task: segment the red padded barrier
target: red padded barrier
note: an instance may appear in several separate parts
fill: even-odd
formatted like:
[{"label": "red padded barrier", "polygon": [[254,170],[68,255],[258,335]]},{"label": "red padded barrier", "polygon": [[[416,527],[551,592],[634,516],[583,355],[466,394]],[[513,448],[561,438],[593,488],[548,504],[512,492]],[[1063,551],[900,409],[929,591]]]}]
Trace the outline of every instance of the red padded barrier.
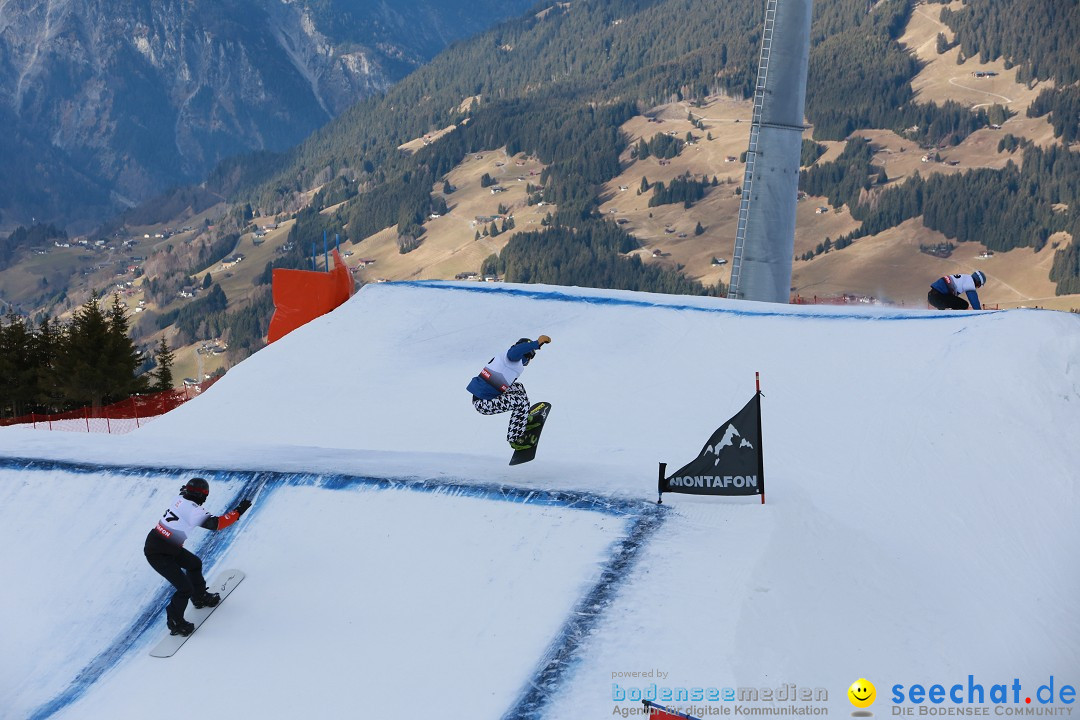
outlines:
[{"label": "red padded barrier", "polygon": [[335,248],[333,255],[335,267],[328,272],[285,269],[274,269],[272,275],[272,293],[275,309],[269,326],[267,342],[272,343],[301,326],[341,305],[351,297],[354,285],[351,272]]}]

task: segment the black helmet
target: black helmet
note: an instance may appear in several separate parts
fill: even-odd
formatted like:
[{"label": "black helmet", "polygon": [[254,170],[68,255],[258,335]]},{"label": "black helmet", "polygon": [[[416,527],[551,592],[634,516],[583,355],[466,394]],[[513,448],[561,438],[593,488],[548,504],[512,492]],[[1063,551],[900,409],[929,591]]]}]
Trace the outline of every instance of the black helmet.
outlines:
[{"label": "black helmet", "polygon": [[189,480],[181,489],[181,495],[186,499],[200,505],[208,498],[209,488],[208,481],[200,477],[196,477]]},{"label": "black helmet", "polygon": [[[527,365],[535,356],[535,351],[529,351],[523,356],[522,360],[523,364]],[[534,342],[529,338],[520,338],[514,345]]]}]

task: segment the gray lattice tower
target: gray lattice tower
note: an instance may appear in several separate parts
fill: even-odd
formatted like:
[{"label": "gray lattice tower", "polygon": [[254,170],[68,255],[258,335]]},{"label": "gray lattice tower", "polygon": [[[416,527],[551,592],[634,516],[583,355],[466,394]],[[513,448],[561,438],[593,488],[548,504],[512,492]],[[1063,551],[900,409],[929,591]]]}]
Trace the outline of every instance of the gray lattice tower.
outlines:
[{"label": "gray lattice tower", "polygon": [[789,303],[794,246],[795,218],[804,113],[812,0],[767,0],[758,72],[753,101],[753,113],[740,206],[728,297],[782,303]]}]

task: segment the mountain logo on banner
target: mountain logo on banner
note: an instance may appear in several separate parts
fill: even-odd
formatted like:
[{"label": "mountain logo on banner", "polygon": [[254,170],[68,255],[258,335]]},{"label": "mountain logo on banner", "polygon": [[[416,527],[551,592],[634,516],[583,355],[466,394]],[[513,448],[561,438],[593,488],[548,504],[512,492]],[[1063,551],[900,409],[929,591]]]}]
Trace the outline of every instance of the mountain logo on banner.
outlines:
[{"label": "mountain logo on banner", "polygon": [[721,450],[726,447],[734,447],[734,437],[740,438],[738,448],[754,448],[753,444],[744,436],[738,430],[730,421],[726,426],[726,430],[720,443],[714,446],[710,444],[706,445],[704,453],[711,453],[716,455],[715,464],[719,465]]},{"label": "mountain logo on banner", "polygon": [[745,407],[715,431],[696,458],[669,476],[664,476],[665,465],[661,465],[658,493],[671,492],[712,495],[764,495],[764,479],[761,447],[760,394],[756,394]]}]

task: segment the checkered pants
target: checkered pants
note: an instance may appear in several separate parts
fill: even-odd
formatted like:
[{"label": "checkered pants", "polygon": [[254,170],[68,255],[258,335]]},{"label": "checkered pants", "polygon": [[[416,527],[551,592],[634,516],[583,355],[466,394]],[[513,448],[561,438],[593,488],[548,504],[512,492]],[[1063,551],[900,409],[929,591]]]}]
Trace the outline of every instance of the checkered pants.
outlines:
[{"label": "checkered pants", "polygon": [[473,398],[473,405],[478,412],[485,415],[493,415],[509,411],[512,413],[508,427],[507,440],[512,442],[524,433],[527,422],[530,403],[524,386],[518,382],[514,382],[508,389],[497,397],[492,399]]}]

